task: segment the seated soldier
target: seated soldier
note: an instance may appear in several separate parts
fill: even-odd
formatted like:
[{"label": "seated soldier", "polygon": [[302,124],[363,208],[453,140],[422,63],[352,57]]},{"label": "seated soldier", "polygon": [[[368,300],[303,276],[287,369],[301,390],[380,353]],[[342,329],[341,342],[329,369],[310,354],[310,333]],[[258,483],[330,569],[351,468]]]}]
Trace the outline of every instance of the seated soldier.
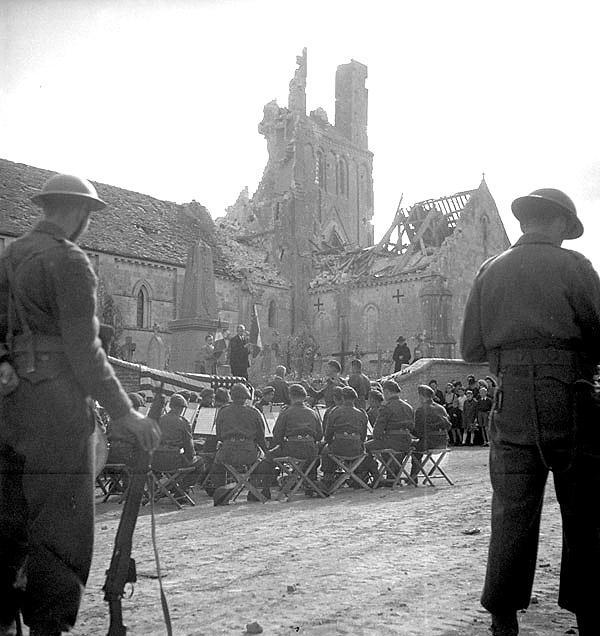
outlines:
[{"label": "seated soldier", "polygon": [[214,390],[211,388],[204,388],[200,394],[200,402],[202,407],[207,408],[211,408],[215,406],[214,402],[215,394]]},{"label": "seated soldier", "polygon": [[[273,441],[275,446],[271,452],[271,457],[283,457],[287,456],[306,460],[302,470],[306,470],[311,461],[318,455],[318,443],[323,437],[321,424],[318,416],[313,409],[305,405],[304,401],[307,397],[307,392],[301,384],[292,384],[289,388],[289,396],[291,404],[279,414],[273,429]],[[312,479],[316,481],[318,462],[309,473]],[[313,491],[307,488],[305,491],[307,495],[312,496]]]},{"label": "seated soldier", "polygon": [[435,392],[429,385],[418,385],[418,392],[420,405],[415,412],[415,423],[414,434],[419,438],[412,456],[411,476],[417,483],[417,477],[421,463],[423,452],[430,450],[447,448],[448,440],[448,431],[452,427],[446,411],[443,406],[434,402]]},{"label": "seated soldier", "polygon": [[[245,384],[237,383],[231,387],[232,403],[221,407],[216,416],[216,432],[217,450],[210,478],[213,486],[217,488],[214,494],[215,505],[224,505],[228,503],[230,490],[221,488],[225,483],[225,462],[237,468],[251,465],[262,455],[267,453],[264,418],[256,408],[245,404],[251,397],[250,391]],[[262,494],[269,500],[271,496],[270,489],[274,471],[271,463],[263,460],[251,476],[251,483],[257,487],[262,487]],[[248,493],[247,501],[258,501],[252,493]]]},{"label": "seated soldier", "polygon": [[380,409],[384,401],[384,396],[382,392],[376,389],[371,389],[369,393],[368,402],[367,414],[370,425],[374,427]]},{"label": "seated soldier", "polygon": [[308,393],[314,401],[314,405],[320,401],[324,402],[327,409],[334,406],[333,394],[336,387],[343,387],[347,385],[347,381],[340,377],[340,375],[342,370],[338,360],[330,360],[326,366],[326,370],[327,376],[325,382],[325,386],[318,390],[308,385]]},{"label": "seated soldier", "polygon": [[[328,418],[324,438],[326,445],[322,452],[322,458],[323,486],[327,489],[334,483],[336,464],[329,456],[331,454],[348,457],[356,457],[364,453],[364,443],[366,439],[368,418],[364,411],[354,406],[357,395],[353,388],[347,386],[342,389],[343,403],[331,411]],[[369,457],[364,461],[357,472],[361,477],[377,473],[377,466],[373,459]]]},{"label": "seated soldier", "polygon": [[327,430],[328,422],[331,414],[335,409],[343,404],[343,387],[339,386],[333,389],[332,396],[333,405],[326,409],[323,415],[323,421],[322,425],[323,433],[325,434]]},{"label": "seated soldier", "polygon": [[[216,486],[212,483],[212,478],[204,480],[204,477],[208,476],[211,472],[217,450],[217,442],[215,430],[211,428],[211,433],[205,437],[204,443],[202,446],[202,453],[205,463],[205,474],[201,481],[204,481],[204,489],[208,496],[213,497]],[[217,414],[219,409],[230,403],[230,395],[227,389],[220,387],[214,392],[212,388],[203,390],[201,396],[203,400],[203,407],[215,407]],[[204,404],[204,400],[210,398],[210,403]]]},{"label": "seated soldier", "polygon": [[161,433],[161,442],[153,457],[152,468],[156,470],[170,471],[186,467],[194,466],[196,470],[183,478],[181,485],[184,489],[193,487],[202,473],[202,462],[196,457],[193,442],[191,424],[181,415],[187,407],[187,402],[181,394],[173,394],[169,402],[169,412],[161,417],[158,422]]},{"label": "seated soldier", "polygon": [[271,386],[265,386],[262,390],[262,396],[255,402],[254,406],[262,413],[264,413],[264,407],[269,407],[273,403],[273,399],[275,394],[275,389]]},{"label": "seated soldier", "polygon": [[[383,395],[386,401],[380,408],[376,422],[373,429],[373,439],[366,444],[367,451],[373,451],[385,449],[393,449],[397,451],[397,458],[402,461],[411,447],[413,439],[411,433],[414,427],[414,415],[412,407],[406,402],[400,399],[401,387],[393,380],[388,380],[383,383]],[[388,478],[393,478],[394,476],[388,475]]]},{"label": "seated soldier", "polygon": [[273,400],[274,403],[279,404],[290,404],[289,386],[285,379],[286,371],[287,373],[286,367],[282,365],[278,365],[275,369],[275,374],[270,383],[271,386],[273,386],[275,393]]}]

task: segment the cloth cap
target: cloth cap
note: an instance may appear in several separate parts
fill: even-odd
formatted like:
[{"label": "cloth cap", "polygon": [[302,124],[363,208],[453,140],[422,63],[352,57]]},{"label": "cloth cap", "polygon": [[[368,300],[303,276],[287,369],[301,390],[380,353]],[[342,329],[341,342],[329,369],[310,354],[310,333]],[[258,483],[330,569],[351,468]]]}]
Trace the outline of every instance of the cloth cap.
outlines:
[{"label": "cloth cap", "polygon": [[185,398],[180,394],[173,394],[170,399],[169,404],[171,408],[187,408],[187,402]]},{"label": "cloth cap", "polygon": [[358,397],[356,392],[353,388],[349,386],[346,386],[342,388],[342,396],[344,400],[354,400]]},{"label": "cloth cap", "polygon": [[434,390],[428,385],[419,385],[418,388],[418,394],[424,397],[432,398],[436,395],[435,394]]},{"label": "cloth cap", "polygon": [[251,394],[248,388],[244,384],[240,383],[235,383],[232,387],[230,392],[232,400],[240,400],[242,401],[251,398]]},{"label": "cloth cap", "polygon": [[307,398],[307,393],[305,389],[302,385],[298,384],[292,384],[289,388],[290,397],[301,398]]}]

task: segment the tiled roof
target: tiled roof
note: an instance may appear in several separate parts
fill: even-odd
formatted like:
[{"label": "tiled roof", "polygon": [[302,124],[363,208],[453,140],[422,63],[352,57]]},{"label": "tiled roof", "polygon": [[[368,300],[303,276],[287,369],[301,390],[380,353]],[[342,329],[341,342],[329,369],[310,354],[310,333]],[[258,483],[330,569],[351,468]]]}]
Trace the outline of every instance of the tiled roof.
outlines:
[{"label": "tiled roof", "polygon": [[[109,204],[106,209],[91,216],[89,228],[80,243],[83,248],[127,257],[185,266],[189,248],[200,239],[212,246],[215,274],[239,279],[243,277],[262,283],[286,284],[268,264],[261,265],[266,253],[241,245],[239,251],[232,247],[233,240],[228,236],[226,241],[215,225],[205,207],[195,202],[183,205],[113,186],[94,182],[100,197]],[[40,209],[30,202],[31,195],[38,191],[53,172],[0,158],[0,234],[17,236],[29,230],[40,217]],[[250,262],[243,262],[245,254]]]}]

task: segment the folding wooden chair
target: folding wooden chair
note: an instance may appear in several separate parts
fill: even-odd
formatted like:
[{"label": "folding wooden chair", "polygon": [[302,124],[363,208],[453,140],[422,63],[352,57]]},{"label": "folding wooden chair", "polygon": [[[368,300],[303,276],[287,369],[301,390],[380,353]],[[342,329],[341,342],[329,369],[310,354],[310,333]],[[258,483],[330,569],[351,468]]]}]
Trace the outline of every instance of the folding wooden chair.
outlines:
[{"label": "folding wooden chair", "polygon": [[123,500],[127,487],[127,480],[129,472],[126,464],[118,463],[120,464],[106,464],[101,472],[96,479],[96,484],[102,492],[103,498],[101,503],[106,503],[111,496],[120,496],[119,503]]},{"label": "folding wooden chair", "polygon": [[337,491],[348,480],[357,484],[362,488],[370,491],[371,489],[356,472],[368,455],[365,452],[360,455],[352,457],[330,454],[328,455],[336,465],[337,469],[341,470],[341,474],[336,478],[331,486],[327,489],[327,494],[331,495]]},{"label": "folding wooden chair", "polygon": [[[422,452],[422,457],[419,463],[418,472],[416,476],[422,476],[424,481],[427,485],[434,486],[433,479],[444,479],[450,486],[454,485],[452,481],[441,467],[441,463],[451,450],[448,448],[441,448],[437,449],[430,449]],[[418,461],[413,456],[412,461]],[[414,450],[411,454],[414,455]]]},{"label": "folding wooden chair", "polygon": [[281,471],[281,488],[277,498],[279,500],[288,499],[292,496],[304,485],[306,489],[315,492],[320,498],[326,498],[327,496],[322,489],[310,475],[311,469],[312,471],[319,460],[318,456],[312,460],[304,471],[303,466],[307,460],[288,456],[283,457],[278,457],[273,460]]},{"label": "folding wooden chair", "polygon": [[[167,498],[181,510],[184,502],[192,506],[196,505],[194,500],[188,493],[181,483],[183,477],[195,471],[195,467],[184,467],[172,470],[151,470],[150,477],[154,485],[154,501],[156,502],[162,498]],[[148,496],[145,503],[150,500]]]},{"label": "folding wooden chair", "polygon": [[195,505],[194,501],[187,492],[186,488],[183,484],[184,478],[197,470],[196,466],[174,466],[174,459],[178,459],[180,455],[179,451],[165,448],[162,449],[158,448],[153,454],[150,477],[152,479],[154,487],[154,500],[155,502],[162,498],[166,497],[180,509],[183,503],[187,503],[191,505]]},{"label": "folding wooden chair", "polygon": [[[417,483],[410,475],[408,468],[408,464],[410,460],[410,452],[403,452],[392,449],[383,449],[370,452],[378,462],[379,466],[378,476],[372,486],[373,490],[381,484],[389,485],[392,488],[402,484],[403,481],[416,487]],[[403,454],[405,455],[401,460],[397,456]],[[389,475],[395,475],[391,479]]]},{"label": "folding wooden chair", "polygon": [[221,462],[228,474],[232,477],[236,484],[229,496],[228,501],[234,502],[245,488],[254,495],[261,503],[265,503],[267,499],[257,487],[250,482],[250,478],[263,459],[258,457],[251,466],[235,466]]}]

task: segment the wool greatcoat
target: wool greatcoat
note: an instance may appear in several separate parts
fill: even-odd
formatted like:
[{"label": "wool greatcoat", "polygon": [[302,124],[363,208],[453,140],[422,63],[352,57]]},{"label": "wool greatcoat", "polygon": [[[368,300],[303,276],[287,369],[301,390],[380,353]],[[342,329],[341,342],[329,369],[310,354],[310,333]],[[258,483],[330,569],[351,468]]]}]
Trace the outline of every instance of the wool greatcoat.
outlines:
[{"label": "wool greatcoat", "polygon": [[[127,414],[132,406],[108,362],[98,337],[99,325],[96,316],[96,277],[86,254],[65,236],[59,227],[43,219],[30,232],[12,243],[0,259],[0,342],[9,344],[0,348],[0,355],[8,355],[19,376],[19,384],[15,391],[0,400],[0,623],[8,624],[14,617],[17,604],[15,586],[24,592],[20,601],[24,620],[30,626],[56,631],[66,631],[74,625],[92,557],[94,520],[94,470],[91,440],[94,424],[90,397],[98,399],[113,420]],[[9,297],[11,291],[21,307],[18,311]]]},{"label": "wool greatcoat", "polygon": [[589,262],[579,253],[559,247],[541,234],[526,233],[509,250],[485,262],[477,275],[467,303],[462,336],[462,355],[467,362],[489,362],[491,371],[500,377],[490,433],[490,472],[493,491],[491,540],[482,605],[492,613],[511,612],[528,607],[535,572],[540,519],[548,470],[552,470],[563,523],[563,548],[558,602],[561,607],[574,612],[597,616],[598,586],[594,582],[600,569],[600,506],[596,503],[600,487],[600,417],[587,384],[573,384],[578,380],[591,381],[595,367],[600,361],[600,279]]}]

